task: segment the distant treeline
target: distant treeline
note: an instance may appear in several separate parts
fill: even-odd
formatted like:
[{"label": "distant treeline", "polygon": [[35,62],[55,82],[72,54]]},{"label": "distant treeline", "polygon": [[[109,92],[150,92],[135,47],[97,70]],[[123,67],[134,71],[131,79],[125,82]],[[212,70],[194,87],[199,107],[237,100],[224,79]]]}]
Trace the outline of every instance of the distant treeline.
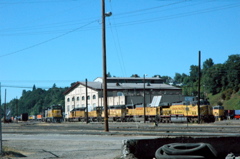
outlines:
[{"label": "distant treeline", "polygon": [[[54,104],[59,104],[63,106],[63,108],[65,104],[64,99],[64,95],[63,93],[69,88],[58,88],[54,83],[53,87],[47,90],[40,88],[38,88],[34,85],[32,90],[27,91],[25,90],[22,91],[22,96],[18,99],[14,99],[7,103],[7,108],[10,108],[12,111],[12,116],[17,116],[17,114],[19,115],[23,113],[27,113],[30,115],[36,115],[41,113],[43,109],[48,107]],[[18,106],[18,112],[16,111],[17,109]],[[3,105],[2,103],[2,107],[3,109]]]}]

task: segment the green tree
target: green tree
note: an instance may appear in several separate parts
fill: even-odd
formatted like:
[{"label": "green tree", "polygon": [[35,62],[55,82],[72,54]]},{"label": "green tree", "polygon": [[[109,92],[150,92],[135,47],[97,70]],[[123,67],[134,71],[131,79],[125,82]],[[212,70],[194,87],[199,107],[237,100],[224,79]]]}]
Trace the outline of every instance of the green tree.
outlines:
[{"label": "green tree", "polygon": [[231,55],[229,56],[227,61],[224,63],[227,75],[227,88],[231,88],[236,91],[240,90],[239,89],[240,77],[240,55],[238,54],[236,55]]},{"label": "green tree", "polygon": [[141,77],[137,74],[132,74],[131,78],[132,77]]},{"label": "green tree", "polygon": [[32,90],[32,91],[36,90],[36,86],[34,84]]},{"label": "green tree", "polygon": [[198,81],[199,77],[199,70],[198,72],[199,67],[195,65],[191,65],[190,68],[190,82],[194,83]]},{"label": "green tree", "polygon": [[107,75],[107,77],[112,77],[110,72],[108,72]]},{"label": "green tree", "polygon": [[210,58],[206,60],[203,64],[203,70],[206,70],[212,67],[214,64],[213,60]]}]

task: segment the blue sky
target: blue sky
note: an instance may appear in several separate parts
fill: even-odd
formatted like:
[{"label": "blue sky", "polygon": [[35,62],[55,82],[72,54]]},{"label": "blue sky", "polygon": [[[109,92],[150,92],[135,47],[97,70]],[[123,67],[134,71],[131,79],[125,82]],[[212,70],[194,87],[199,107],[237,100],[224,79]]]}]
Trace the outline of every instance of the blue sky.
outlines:
[{"label": "blue sky", "polygon": [[[142,76],[147,73],[149,78],[157,74],[174,78],[175,73],[184,73],[189,74],[189,69],[191,65],[198,65],[198,51],[201,51],[201,61],[203,62],[207,59],[212,58],[215,63],[223,63],[227,60],[229,55],[240,53],[240,0],[234,0],[118,0],[105,0],[106,8],[106,12],[112,12],[112,16],[106,18],[107,70],[112,75],[119,77],[130,77],[133,73]],[[7,102],[16,97],[20,98],[23,89],[31,89],[34,84],[39,88],[47,88],[52,87],[54,83],[59,87],[65,87],[76,81],[83,81],[87,78],[90,81],[102,76],[102,47],[101,12],[101,0],[12,0],[10,1],[0,0],[0,75],[2,104],[4,102],[5,90],[7,90]]]}]

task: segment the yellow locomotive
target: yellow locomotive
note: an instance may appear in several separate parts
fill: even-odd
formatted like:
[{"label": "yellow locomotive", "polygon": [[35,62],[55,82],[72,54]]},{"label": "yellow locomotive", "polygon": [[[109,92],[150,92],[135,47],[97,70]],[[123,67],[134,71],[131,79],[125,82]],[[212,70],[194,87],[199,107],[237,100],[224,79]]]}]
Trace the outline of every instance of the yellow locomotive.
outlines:
[{"label": "yellow locomotive", "polygon": [[44,116],[42,120],[46,122],[62,122],[63,120],[63,115],[62,106],[58,105],[53,105],[49,107],[44,110]]},{"label": "yellow locomotive", "polygon": [[[214,122],[217,110],[219,114],[223,114],[224,110],[219,107],[211,107],[208,102],[204,101],[200,101],[200,115],[198,109],[198,105],[196,101],[192,102],[186,102],[167,104],[155,107],[146,107],[144,109],[143,105],[122,105],[112,106],[108,107],[108,121],[112,121],[129,122],[133,121],[137,122],[140,121],[144,121],[144,115],[145,117],[145,121],[154,122],[161,122],[165,123],[172,122],[184,122],[197,123],[200,116],[200,122]],[[104,111],[103,107],[94,107],[94,109],[90,111],[86,114],[85,108],[80,108],[74,109],[70,112],[69,117],[67,121],[86,121],[86,115],[87,115],[90,121],[104,121]],[[145,109],[145,114],[144,112]]]},{"label": "yellow locomotive", "polygon": [[86,115],[85,108],[75,108],[71,111],[70,112],[68,120],[69,122],[76,121],[81,121],[85,120]]},{"label": "yellow locomotive", "polygon": [[102,107],[94,107],[93,110],[89,111],[88,113],[86,112],[86,108],[85,107],[83,108],[75,108],[71,111],[70,112],[68,119],[65,120],[70,122],[77,121],[85,121],[87,120],[87,116],[88,114],[88,120],[91,121],[102,121]]},{"label": "yellow locomotive", "polygon": [[212,122],[214,121],[214,117],[212,113],[212,110],[209,104],[210,103],[208,103],[204,101],[200,101],[200,114],[199,114],[198,110],[198,106],[197,102],[191,102],[173,103],[171,106],[167,107],[161,107],[160,110],[160,122],[189,122],[191,123],[198,122],[198,116],[200,115],[200,122]]},{"label": "yellow locomotive", "polygon": [[213,106],[212,108],[213,114],[215,118],[215,120],[223,120],[225,116],[224,111],[224,107],[223,106],[217,105],[218,106]]},{"label": "yellow locomotive", "polygon": [[[128,121],[143,121],[144,119],[144,107],[137,105],[139,106],[129,107],[128,106],[127,112],[125,116],[125,120]],[[158,120],[159,107],[145,107],[145,116],[145,120],[148,121],[152,122]]]},{"label": "yellow locomotive", "polygon": [[[109,119],[107,120],[112,121],[120,121],[118,122],[122,121],[126,121],[126,118],[127,110],[125,105],[119,105],[115,106],[112,106],[108,107],[108,117]],[[103,118],[104,116],[104,111],[102,114]]]}]

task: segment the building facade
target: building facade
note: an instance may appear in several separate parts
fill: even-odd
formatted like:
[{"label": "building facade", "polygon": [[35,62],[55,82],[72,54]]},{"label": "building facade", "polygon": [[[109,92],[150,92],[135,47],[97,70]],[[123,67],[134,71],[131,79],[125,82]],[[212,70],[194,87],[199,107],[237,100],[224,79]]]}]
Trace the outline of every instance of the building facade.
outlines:
[{"label": "building facade", "polygon": [[[121,83],[115,79],[114,80],[116,81],[107,83],[107,102],[108,106],[124,105],[128,105],[143,104],[144,99],[145,97],[145,105],[147,106],[151,103],[154,96],[161,96],[161,103],[168,103],[182,101],[183,99],[182,92],[181,88],[176,87],[161,83],[157,83],[152,80],[153,83],[147,82],[143,83],[143,82],[136,83],[127,81],[124,83],[122,79]],[[87,104],[89,112],[95,107],[99,106],[103,106],[103,91],[101,79],[93,82],[77,82],[65,92],[65,114],[66,118],[68,118],[70,111],[76,108],[86,107]],[[138,78],[137,80],[140,81],[144,79]]]}]

